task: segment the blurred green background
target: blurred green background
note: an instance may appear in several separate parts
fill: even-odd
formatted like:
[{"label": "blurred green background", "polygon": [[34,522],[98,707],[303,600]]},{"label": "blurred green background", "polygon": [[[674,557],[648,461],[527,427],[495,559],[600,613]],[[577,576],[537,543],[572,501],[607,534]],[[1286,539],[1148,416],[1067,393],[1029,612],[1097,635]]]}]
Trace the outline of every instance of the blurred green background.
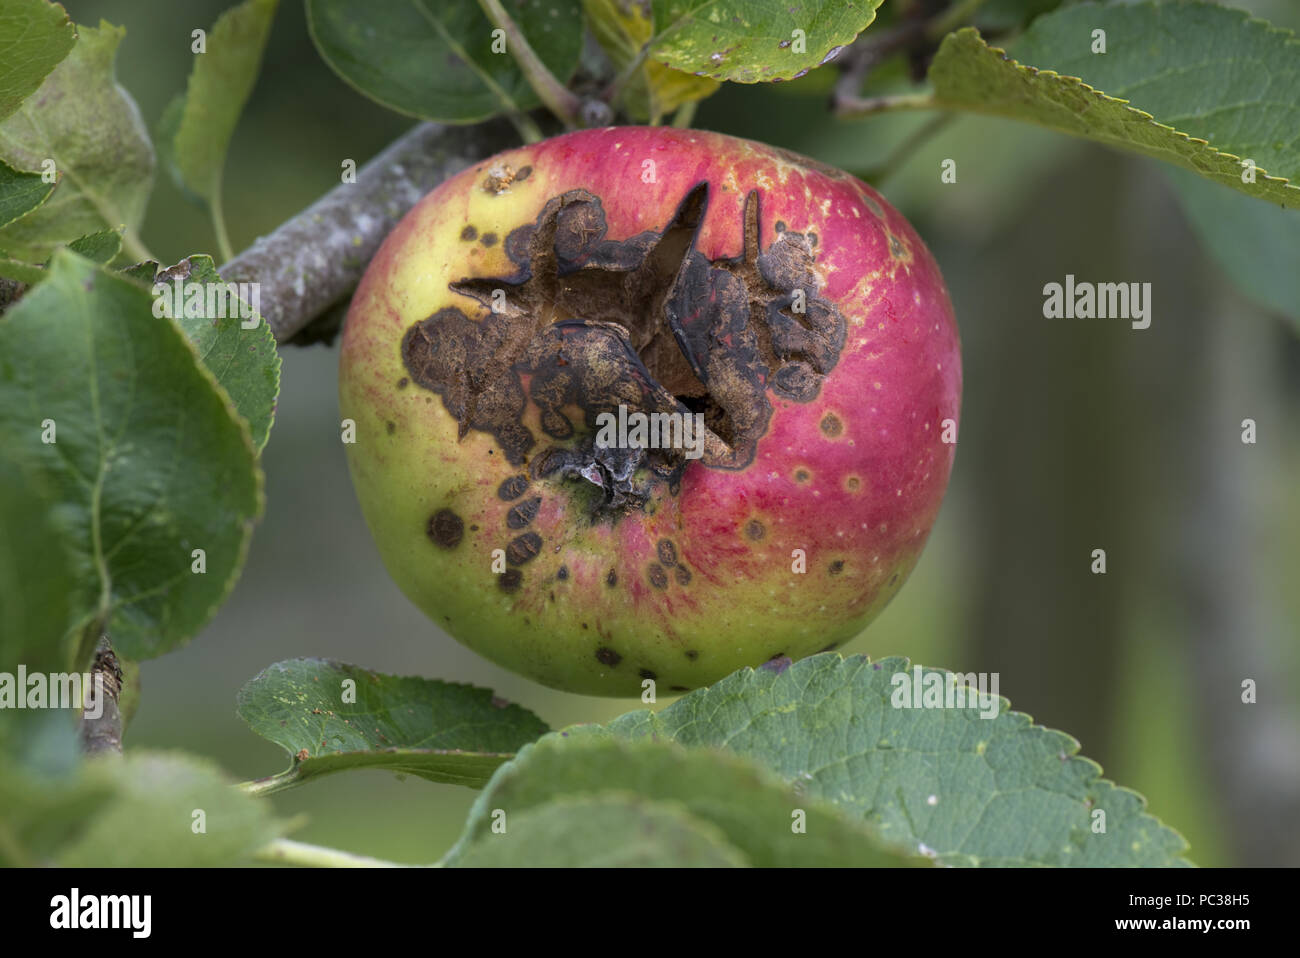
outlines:
[{"label": "blurred green background", "polygon": [[[963,336],[965,379],[961,440],[948,498],[911,584],[845,653],[898,654],[954,670],[997,672],[1014,707],[1075,736],[1111,779],[1145,793],[1153,812],[1187,836],[1198,864],[1300,864],[1300,589],[1300,344],[1293,321],[1253,304],[1205,254],[1159,164],[1007,121],[961,117],[921,147],[877,187],[913,221],[944,269]],[[143,700],[126,745],[182,748],[212,756],[240,779],[280,771],[285,754],[247,731],[233,712],[239,686],[269,663],[301,654],[334,657],[379,670],[473,682],[531,708],[553,726],[612,717],[640,703],[586,698],[544,689],[478,658],[425,619],[390,583],[362,521],[339,442],[335,350],[284,348],[282,395],[266,452],[267,508],[241,580],[210,626],[187,648],[142,667]],[[363,163],[413,122],[364,100],[323,66],[307,36],[301,3],[285,0],[277,16],[262,74],[234,139],[225,173],[225,211],[232,242],[240,250],[336,185],[344,158]],[[333,776],[271,799],[282,814],[307,816],[296,838],[405,862],[432,862],[453,842],[476,792],[368,771]],[[825,111],[830,70],[775,87],[727,87],[701,105],[695,125],[765,140],[857,172],[876,167],[925,115],[840,123]],[[104,19],[128,27],[117,67],[151,129],[189,72],[191,29],[210,26],[226,2],[71,2],[65,6],[78,23]],[[1044,320],[1042,286],[1069,273],[1083,280],[1152,282],[1155,318],[1144,332],[1112,320]],[[216,248],[209,221],[160,174],[142,237],[167,262]],[[1300,5],[1283,0],[1239,4],[1281,25],[1300,26]],[[1107,575],[1089,573],[1094,548],[1107,550]],[[1243,679],[1259,683],[1259,703],[1240,703]],[[958,183],[940,184],[940,162],[956,160]],[[1244,418],[1258,422],[1258,444],[1239,441]]]}]

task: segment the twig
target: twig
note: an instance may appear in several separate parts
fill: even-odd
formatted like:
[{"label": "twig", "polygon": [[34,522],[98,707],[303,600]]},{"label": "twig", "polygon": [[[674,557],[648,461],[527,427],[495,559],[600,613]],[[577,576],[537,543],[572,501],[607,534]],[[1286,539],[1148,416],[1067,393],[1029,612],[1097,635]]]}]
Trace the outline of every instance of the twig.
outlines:
[{"label": "twig", "polygon": [[907,110],[941,109],[943,105],[928,93],[884,95],[864,98],[860,97],[852,97],[836,104],[835,111],[838,116],[848,118],[859,118],[880,113]]},{"label": "twig", "polygon": [[507,47],[534,91],[545,106],[570,129],[576,129],[579,125],[581,101],[558,80],[532,49],[523,33],[498,0],[479,0],[479,5],[491,22],[505,33]]},{"label": "twig", "polygon": [[246,794],[257,796],[264,796],[288,789],[300,784],[299,766],[296,764],[286,771],[262,778],[241,783],[237,787]]},{"label": "twig", "polygon": [[436,185],[468,166],[519,141],[509,125],[500,121],[469,127],[450,127],[429,123],[417,125],[359,170],[355,183],[344,183],[219,268],[226,282],[259,282],[261,311],[279,342],[285,343],[317,317],[352,293],[373,254],[401,217]]},{"label": "twig", "polygon": [[122,672],[108,638],[105,634],[99,639],[91,672],[92,684],[88,694],[94,696],[91,703],[98,714],[93,717],[83,710],[80,732],[83,752],[91,755],[109,752],[121,753],[123,726],[119,703],[122,687]]},{"label": "twig", "polygon": [[284,839],[276,839],[259,849],[253,856],[255,860],[272,863],[312,867],[377,868],[409,867],[397,863],[320,846]]}]

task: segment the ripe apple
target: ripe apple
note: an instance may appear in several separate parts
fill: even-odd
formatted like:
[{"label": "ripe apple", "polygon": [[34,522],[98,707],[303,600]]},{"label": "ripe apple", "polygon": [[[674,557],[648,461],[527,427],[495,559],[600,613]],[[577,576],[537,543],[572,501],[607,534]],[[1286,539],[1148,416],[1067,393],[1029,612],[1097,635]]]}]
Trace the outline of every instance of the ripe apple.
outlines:
[{"label": "ripe apple", "polygon": [[602,695],[635,695],[653,678],[660,692],[692,689],[744,667],[830,649],[857,635],[897,591],[917,560],[942,499],[952,463],[961,384],[959,341],[949,299],[934,259],[906,220],[869,187],[842,171],[766,145],[700,131],[617,126],[574,133],[499,154],[451,178],[423,199],[384,241],[352,301],[341,343],[340,405],[356,431],[346,451],[361,507],[388,569],[405,594],[446,631],[491,660],[556,688]]}]

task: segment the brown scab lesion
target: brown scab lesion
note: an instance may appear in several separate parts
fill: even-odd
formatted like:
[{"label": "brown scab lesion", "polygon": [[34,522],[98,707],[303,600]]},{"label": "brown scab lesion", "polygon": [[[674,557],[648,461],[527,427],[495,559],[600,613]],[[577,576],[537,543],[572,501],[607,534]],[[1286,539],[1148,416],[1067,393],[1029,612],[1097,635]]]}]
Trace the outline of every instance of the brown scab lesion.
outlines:
[{"label": "brown scab lesion", "polygon": [[649,669],[643,668],[639,670],[638,674],[641,679],[655,681],[657,680],[657,674]]},{"label": "brown scab lesion", "polygon": [[606,575],[605,580],[608,587],[616,587],[618,582],[618,577],[615,569],[611,568]]},{"label": "brown scab lesion", "polygon": [[851,475],[845,478],[845,487],[847,491],[855,493],[861,488],[861,481],[859,477]]},{"label": "brown scab lesion", "polygon": [[800,467],[795,470],[793,474],[794,481],[801,484],[806,484],[811,481],[812,475],[808,469]]},{"label": "brown scab lesion", "polygon": [[844,429],[842,421],[833,413],[828,412],[824,415],[819,424],[820,431],[828,438],[837,438],[843,433]]},{"label": "brown scab lesion", "polygon": [[399,390],[406,388],[409,384],[409,378],[404,376],[397,381],[396,386]]},{"label": "brown scab lesion", "polygon": [[561,565],[557,571],[556,576],[557,579],[563,581],[569,579],[569,571],[566,565]]},{"label": "brown scab lesion", "polygon": [[[695,247],[708,207],[708,185],[702,182],[688,192],[663,230],[610,241],[601,199],[581,188],[550,198],[534,222],[512,230],[504,239],[505,255],[518,267],[512,275],[470,277],[450,283],[451,291],[481,304],[486,311],[472,318],[459,308],[448,305],[406,330],[401,356],[412,381],[438,395],[458,423],[460,439],[472,429],[489,433],[513,465],[532,459],[538,438],[524,422],[530,401],[539,409],[543,432],[553,440],[570,439],[576,431],[564,410],[582,409],[592,433],[599,415],[625,404],[647,414],[701,412],[707,428],[703,467],[737,469],[750,465],[773,412],[767,390],[792,401],[811,402],[840,356],[847,324],[833,303],[819,295],[823,282],[812,237],[786,227],[764,250],[760,233],[760,191],[751,191],[745,199],[742,250],[738,257],[709,260]],[[681,450],[655,450],[646,456],[651,471],[675,490],[674,470],[686,466]],[[521,178],[506,164],[490,168],[482,188],[497,194]]]},{"label": "brown scab lesion", "polygon": [[828,573],[832,576],[838,576],[844,571],[845,561],[841,559],[836,559],[831,562],[828,567]]},{"label": "brown scab lesion", "polygon": [[489,232],[482,234],[480,241],[484,247],[493,247],[498,241],[498,235],[494,232]]},{"label": "brown scab lesion", "polygon": [[610,648],[606,647],[599,647],[595,653],[595,657],[604,665],[611,667],[617,666],[622,660],[622,655]]},{"label": "brown scab lesion", "polygon": [[520,529],[529,525],[537,515],[541,504],[541,497],[535,496],[512,507],[507,514],[506,522],[508,527],[512,529]]},{"label": "brown scab lesion", "polygon": [[677,561],[677,553],[674,543],[670,540],[665,538],[658,541],[656,545],[656,552],[660,562],[665,566],[670,568],[676,565]]},{"label": "brown scab lesion", "polygon": [[680,586],[687,586],[691,581],[692,575],[689,569],[681,565],[677,565],[673,570],[675,579]]},{"label": "brown scab lesion", "polygon": [[890,232],[888,239],[890,252],[893,257],[899,259],[904,259],[908,257],[908,252],[907,248],[897,236]]},{"label": "brown scab lesion", "polygon": [[511,541],[505,551],[506,560],[511,565],[518,566],[529,562],[539,554],[542,544],[542,537],[535,532],[527,532]]},{"label": "brown scab lesion", "polygon": [[522,583],[522,574],[519,569],[509,568],[498,576],[498,585],[501,590],[507,593],[513,593],[517,591]]},{"label": "brown scab lesion", "polygon": [[761,541],[766,535],[767,530],[764,524],[760,521],[756,519],[751,519],[745,525],[744,530],[746,537],[752,541]]},{"label": "brown scab lesion", "polygon": [[443,548],[450,549],[456,547],[462,540],[464,533],[464,522],[451,508],[443,508],[434,513],[427,522],[427,536],[436,544]]},{"label": "brown scab lesion", "polygon": [[650,582],[656,589],[663,590],[667,588],[668,584],[668,580],[667,573],[663,566],[657,562],[653,562],[648,565],[647,572],[648,578]]},{"label": "brown scab lesion", "polygon": [[478,234],[476,227],[471,224],[467,224],[461,229],[460,238],[462,241],[471,242],[477,238]]},{"label": "brown scab lesion", "polygon": [[509,477],[500,484],[497,493],[498,497],[504,501],[512,501],[522,496],[528,489],[530,484],[528,478],[521,474]]},{"label": "brown scab lesion", "polygon": [[692,661],[696,661],[700,654],[698,650],[694,650],[688,649],[684,653],[687,658]]}]

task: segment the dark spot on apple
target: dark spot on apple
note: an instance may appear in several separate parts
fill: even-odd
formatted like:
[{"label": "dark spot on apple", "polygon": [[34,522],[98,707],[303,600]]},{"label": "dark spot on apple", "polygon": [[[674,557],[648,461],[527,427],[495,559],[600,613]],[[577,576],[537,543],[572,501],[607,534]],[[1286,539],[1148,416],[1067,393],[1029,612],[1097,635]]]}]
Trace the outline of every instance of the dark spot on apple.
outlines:
[{"label": "dark spot on apple", "polygon": [[840,436],[843,431],[843,425],[840,419],[832,413],[827,413],[819,423],[819,427],[823,434],[829,438],[834,438]]},{"label": "dark spot on apple", "polygon": [[523,475],[515,475],[504,480],[499,487],[497,493],[499,498],[505,501],[512,501],[523,495],[529,489],[529,479]]},{"label": "dark spot on apple", "polygon": [[774,230],[778,233],[782,233],[786,231],[787,227],[784,221],[778,220],[774,225]]},{"label": "dark spot on apple", "polygon": [[398,389],[404,389],[409,383],[409,378],[404,376],[398,380],[396,385]]},{"label": "dark spot on apple", "polygon": [[848,491],[855,492],[859,490],[861,483],[859,478],[855,476],[848,476],[845,481],[845,486]]},{"label": "dark spot on apple", "polygon": [[773,672],[779,675],[788,669],[793,661],[783,653],[777,653],[760,667],[765,670]]},{"label": "dark spot on apple", "polygon": [[525,165],[518,170],[515,176],[515,182],[521,182],[527,179],[533,171],[532,165]]},{"label": "dark spot on apple", "polygon": [[643,679],[653,680],[651,681],[657,680],[657,674],[651,670],[643,668],[639,670],[639,677]]},{"label": "dark spot on apple", "polygon": [[766,529],[763,523],[756,519],[751,519],[746,524],[744,528],[745,534],[751,541],[760,541],[766,536]]},{"label": "dark spot on apple", "polygon": [[536,556],[540,551],[542,544],[542,537],[537,532],[527,532],[511,541],[506,550],[506,558],[508,563],[516,566],[525,564]]},{"label": "dark spot on apple", "polygon": [[906,250],[902,243],[894,234],[889,233],[889,244],[891,255],[897,258],[902,258],[906,255]]},{"label": "dark spot on apple", "polygon": [[471,532],[476,532],[479,530],[479,526],[476,524],[470,524],[469,528]]},{"label": "dark spot on apple", "polygon": [[795,470],[794,475],[795,482],[806,483],[811,480],[811,473],[806,469],[800,468]]},{"label": "dark spot on apple", "polygon": [[674,545],[669,539],[660,539],[656,545],[656,550],[659,560],[664,566],[671,567],[675,566],[677,561],[677,553]]},{"label": "dark spot on apple", "polygon": [[668,578],[665,569],[657,562],[651,562],[648,567],[648,576],[649,580],[654,587],[661,590],[666,589],[668,585]]},{"label": "dark spot on apple", "polygon": [[871,196],[864,194],[861,198],[864,205],[866,205],[872,214],[878,219],[885,220],[885,215],[883,209],[879,203]]},{"label": "dark spot on apple", "polygon": [[614,587],[617,585],[618,579],[615,569],[611,568],[608,572],[606,578],[606,584],[610,587]]},{"label": "dark spot on apple", "polygon": [[889,586],[894,586],[898,582],[899,578],[899,574],[895,573],[891,578],[889,582]]},{"label": "dark spot on apple", "polygon": [[386,431],[388,435],[393,435],[396,430],[396,426],[394,422],[390,420],[391,421],[386,421]]},{"label": "dark spot on apple", "polygon": [[480,241],[484,247],[493,247],[498,241],[498,235],[494,232],[483,233]]},{"label": "dark spot on apple", "polygon": [[583,628],[584,630],[589,628],[588,624],[584,622],[580,624],[582,629]]},{"label": "dark spot on apple", "polygon": [[[522,463],[538,440],[522,420],[529,399],[540,409],[542,432],[554,440],[573,440],[577,430],[567,411],[581,409],[588,432],[596,432],[598,416],[624,405],[639,413],[668,417],[699,413],[706,427],[703,466],[739,470],[750,465],[773,412],[766,390],[799,402],[814,399],[844,345],[846,322],[833,303],[817,295],[824,284],[814,265],[813,243],[803,235],[785,228],[765,250],[761,248],[759,191],[751,191],[745,199],[742,252],[733,259],[709,260],[694,247],[708,208],[708,185],[702,182],[689,191],[661,232],[646,231],[619,241],[607,239],[607,222],[599,196],[573,189],[550,199],[534,221],[507,233],[504,250],[518,269],[508,276],[467,278],[449,284],[452,291],[483,304],[488,314],[473,318],[449,306],[408,328],[402,342],[402,359],[415,382],[440,396],[463,436],[472,429],[490,433],[511,463]],[[595,462],[590,440],[580,439],[577,447],[552,448],[578,461],[557,463],[556,479],[598,483],[607,490],[603,511],[610,515],[642,507],[651,497],[628,479],[611,480],[622,464]],[[675,490],[686,461],[682,442],[640,451],[652,478]],[[484,187],[494,192],[518,176],[504,166],[493,168]],[[581,318],[553,322],[555,314]]]},{"label": "dark spot on apple", "polygon": [[460,238],[463,241],[473,241],[477,238],[478,234],[476,227],[468,224],[461,229]]},{"label": "dark spot on apple", "polygon": [[596,650],[596,658],[603,664],[612,667],[617,666],[622,660],[622,656],[615,651],[607,647],[601,647]]},{"label": "dark spot on apple", "polygon": [[685,653],[684,653],[689,660],[693,661],[697,660],[699,656],[699,652],[696,650],[685,650]]},{"label": "dark spot on apple", "polygon": [[691,690],[684,686],[678,685],[670,686],[670,691],[679,692],[687,692]]},{"label": "dark spot on apple", "polygon": [[845,564],[844,560],[837,559],[830,563],[828,571],[831,576],[836,576],[842,573]]},{"label": "dark spot on apple", "polygon": [[507,514],[507,524],[509,528],[514,529],[524,528],[536,517],[541,503],[541,497],[533,497],[512,507]]},{"label": "dark spot on apple", "polygon": [[566,565],[561,565],[557,571],[556,575],[559,580],[567,580],[569,576],[569,572]]},{"label": "dark spot on apple", "polygon": [[498,584],[500,589],[505,592],[510,593],[517,591],[522,582],[522,573],[517,569],[508,569],[498,577]]},{"label": "dark spot on apple", "polygon": [[691,572],[683,566],[678,565],[674,569],[674,576],[679,585],[684,586],[688,585],[692,578]]},{"label": "dark spot on apple", "polygon": [[434,514],[428,522],[427,533],[430,539],[436,544],[444,548],[453,548],[459,544],[463,537],[464,527],[463,520],[449,508],[443,508]]}]

